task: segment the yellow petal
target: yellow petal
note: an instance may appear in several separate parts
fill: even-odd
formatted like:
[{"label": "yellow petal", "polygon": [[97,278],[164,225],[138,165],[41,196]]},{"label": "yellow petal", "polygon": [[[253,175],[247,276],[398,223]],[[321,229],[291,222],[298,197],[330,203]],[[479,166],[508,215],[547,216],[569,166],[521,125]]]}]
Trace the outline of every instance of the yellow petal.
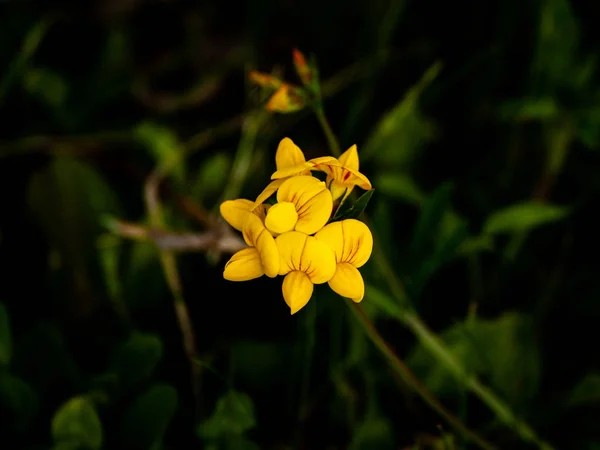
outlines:
[{"label": "yellow petal", "polygon": [[285,276],[282,286],[282,291],[285,302],[290,308],[291,314],[294,314],[306,305],[310,299],[312,295],[314,287],[308,276],[304,273],[299,271],[292,271]]},{"label": "yellow petal", "polygon": [[285,180],[274,180],[267,185],[263,191],[259,194],[251,208],[251,210],[255,210],[257,208],[262,204],[278,190],[281,185]]},{"label": "yellow petal", "polygon": [[305,272],[313,284],[321,284],[326,282],[334,275],[336,266],[335,257],[331,249],[325,244],[317,240],[313,237],[297,231],[292,231],[280,235],[275,239],[279,252],[280,260],[279,275],[285,275],[294,271]]},{"label": "yellow petal", "polygon": [[352,299],[355,302],[360,302],[364,296],[364,282],[360,273],[356,267],[347,263],[338,263],[334,275],[328,283],[332,290],[343,297]]},{"label": "yellow petal", "polygon": [[347,166],[343,164],[338,160],[332,157],[323,157],[311,159],[309,162],[313,164],[314,166],[312,170],[319,170],[325,172],[328,177],[328,182],[332,179],[340,183],[348,186],[352,186],[356,185],[365,190],[370,190],[372,186],[368,178],[352,167],[355,163],[358,164],[358,156],[356,155],[356,161],[353,161],[351,149],[356,146],[353,146],[344,153],[350,166]]},{"label": "yellow petal", "polygon": [[294,176],[284,181],[277,192],[277,196],[278,202],[290,202],[294,204],[298,215],[298,220],[295,227],[295,231],[300,231],[307,234],[313,234],[324,226],[330,218],[333,206],[333,200],[330,192],[327,188],[325,183],[312,176]]},{"label": "yellow petal", "polygon": [[264,273],[260,255],[256,248],[247,248],[239,251],[232,256],[230,260],[226,263],[223,274],[224,278],[230,281],[248,281],[262,276]]},{"label": "yellow petal", "polygon": [[220,212],[223,218],[234,228],[239,231],[242,230],[244,219],[251,209],[253,205],[252,201],[245,199],[238,199],[234,200],[230,200],[223,202],[220,206]]},{"label": "yellow petal", "polygon": [[[354,186],[347,186],[334,180],[335,179],[326,180],[329,182],[329,189],[330,189],[333,201],[335,201],[341,197],[349,195],[353,187]],[[332,177],[327,177],[330,178]]]},{"label": "yellow petal", "polygon": [[313,164],[309,162],[303,162],[303,163],[281,168],[272,174],[271,179],[274,180],[278,179],[285,178],[297,175],[310,175],[310,171],[313,167]]},{"label": "yellow petal", "polygon": [[288,231],[292,231],[296,225],[298,217],[294,204],[287,202],[282,202],[274,205],[270,208],[265,218],[265,225],[267,229],[273,233],[280,234]]},{"label": "yellow petal", "polygon": [[298,220],[294,229],[297,231],[303,232],[310,235],[315,233],[325,226],[328,220],[330,219],[333,207],[333,199],[330,191],[325,189],[303,204],[298,204]]},{"label": "yellow petal", "polygon": [[285,137],[279,143],[275,156],[276,166],[278,170],[283,168],[290,167],[302,164],[306,162],[304,155],[300,148],[289,138]]},{"label": "yellow petal", "polygon": [[344,173],[341,178],[344,183],[346,184],[359,186],[362,190],[368,190],[372,189],[372,185],[366,176],[359,172],[350,168],[344,168]]},{"label": "yellow petal", "polygon": [[356,145],[353,145],[340,156],[338,160],[344,167],[352,169],[358,172],[359,168],[359,161],[357,149]]},{"label": "yellow petal", "polygon": [[278,248],[273,237],[265,227],[261,220],[254,214],[249,214],[246,219],[242,230],[244,239],[248,245],[255,247],[259,253],[264,272],[267,276],[272,278],[278,276],[280,260]]},{"label": "yellow petal", "polygon": [[368,227],[361,221],[354,219],[348,219],[327,224],[323,229],[316,233],[315,238],[324,243],[333,251],[337,263],[348,263],[356,267],[360,267],[366,263],[371,255],[373,247],[373,239],[372,234]]},{"label": "yellow petal", "polygon": [[330,280],[334,275],[336,268],[336,264],[335,257],[331,249],[325,244],[317,240],[313,236],[308,236],[300,259],[300,265],[298,269],[306,273],[313,284],[321,284]]},{"label": "yellow petal", "polygon": [[292,271],[297,270],[301,265],[301,259],[308,235],[294,231],[289,231],[291,232],[284,233],[275,238],[275,241],[278,248],[280,260],[279,275],[285,275]]}]

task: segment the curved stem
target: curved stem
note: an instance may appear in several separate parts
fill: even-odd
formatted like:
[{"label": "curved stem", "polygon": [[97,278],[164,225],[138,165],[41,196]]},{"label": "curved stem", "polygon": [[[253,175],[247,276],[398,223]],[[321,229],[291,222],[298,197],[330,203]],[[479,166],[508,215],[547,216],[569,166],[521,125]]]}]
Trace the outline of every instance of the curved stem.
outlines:
[{"label": "curved stem", "polygon": [[497,448],[488,442],[471,430],[441,404],[433,394],[424,386],[399,357],[379,333],[360,305],[354,303],[350,300],[346,299],[348,305],[361,326],[370,339],[381,353],[387,358],[396,375],[413,387],[423,400],[434,410],[439,414],[457,431],[471,441],[478,445],[481,449],[490,450]]},{"label": "curved stem", "polygon": [[335,157],[340,157],[341,153],[340,145],[337,138],[333,132],[330,124],[327,118],[324,113],[323,106],[319,105],[315,107],[315,113],[323,130],[325,135],[331,152]]}]

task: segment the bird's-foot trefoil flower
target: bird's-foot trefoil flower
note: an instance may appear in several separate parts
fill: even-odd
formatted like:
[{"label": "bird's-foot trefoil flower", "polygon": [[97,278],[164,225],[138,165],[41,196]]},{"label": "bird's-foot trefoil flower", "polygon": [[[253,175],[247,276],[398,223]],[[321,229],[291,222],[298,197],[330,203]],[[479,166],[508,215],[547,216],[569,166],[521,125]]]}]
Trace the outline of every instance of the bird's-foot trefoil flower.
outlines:
[{"label": "bird's-foot trefoil flower", "polygon": [[265,217],[265,225],[273,234],[280,234],[289,231],[299,231],[309,235],[313,234],[322,228],[327,222],[331,216],[333,205],[331,194],[324,182],[314,177],[301,175],[286,179],[277,190],[277,203],[270,207]]},{"label": "bird's-foot trefoil flower", "polygon": [[234,254],[225,266],[223,275],[225,279],[232,281],[247,281],[265,275],[272,278],[277,276],[279,269],[279,253],[273,236],[266,228],[261,217],[257,214],[244,210],[244,206],[249,202],[251,207],[252,201],[239,199],[231,202],[224,207],[225,203],[221,205],[221,211],[226,220],[236,229],[241,229],[245,241],[249,248],[243,249]]},{"label": "bird's-foot trefoil flower", "polygon": [[[301,149],[290,138],[283,138],[279,144],[275,159],[277,170],[272,176],[272,180],[254,201],[243,199],[225,201],[220,206],[221,215],[234,228],[241,231],[248,248],[239,251],[226,263],[223,274],[226,279],[234,281],[246,281],[265,275],[269,277],[284,276],[282,290],[284,299],[293,315],[305,306],[312,296],[315,284],[328,283],[332,290],[341,296],[360,302],[364,296],[364,281],[358,269],[367,262],[373,250],[373,237],[367,225],[355,219],[364,209],[366,202],[355,211],[350,208],[338,218],[334,213],[339,205],[346,199],[356,185],[368,191],[372,188],[368,179],[358,171],[359,164],[356,146],[352,146],[337,159],[332,157],[315,158],[307,161]],[[327,174],[325,182],[312,175],[313,171],[321,171]]]},{"label": "bird's-foot trefoil flower", "polygon": [[342,201],[349,196],[356,185],[364,190],[371,190],[372,186],[368,178],[359,172],[359,159],[356,145],[353,145],[341,155],[338,159],[331,157],[325,157],[315,158],[309,161],[314,165],[312,170],[319,170],[324,171],[327,175],[326,182],[331,191],[334,200],[342,199]]},{"label": "bird's-foot trefoil flower", "polygon": [[282,286],[282,291],[285,302],[289,306],[291,314],[295,314],[308,303],[312,295],[315,284],[321,284],[327,282],[333,277],[336,270],[336,261],[333,251],[324,243],[304,233],[296,231],[291,231],[279,235],[275,240],[279,251],[280,259],[279,275],[285,275]]},{"label": "bird's-foot trefoil flower", "polygon": [[328,283],[331,288],[342,297],[349,298],[356,302],[360,302],[364,296],[364,281],[358,269],[366,263],[371,255],[373,247],[373,239],[371,231],[363,222],[355,219],[348,219],[328,224],[315,235],[316,239],[325,244],[333,251],[336,262],[336,268],[335,273]]}]

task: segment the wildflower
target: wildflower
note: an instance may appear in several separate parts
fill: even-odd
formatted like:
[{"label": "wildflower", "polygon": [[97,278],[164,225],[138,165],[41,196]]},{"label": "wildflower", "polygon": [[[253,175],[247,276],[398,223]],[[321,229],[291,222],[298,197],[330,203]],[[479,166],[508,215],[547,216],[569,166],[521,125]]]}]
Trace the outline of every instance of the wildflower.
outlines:
[{"label": "wildflower", "polygon": [[309,86],[313,83],[314,77],[313,70],[307,62],[303,54],[297,49],[293,49],[293,60],[296,71],[298,75],[302,81],[304,85]]},{"label": "wildflower", "polygon": [[249,248],[243,249],[234,254],[225,266],[223,275],[225,279],[232,281],[247,281],[265,275],[272,278],[277,276],[279,268],[279,254],[273,236],[265,227],[260,215],[249,211],[250,206],[254,203],[249,200],[240,199],[226,202],[220,206],[221,213],[231,226],[243,232],[244,239]]},{"label": "wildflower", "polygon": [[305,105],[305,103],[301,89],[284,82],[271,97],[265,106],[266,110],[270,112],[289,113],[301,110]]},{"label": "wildflower", "polygon": [[359,172],[359,159],[356,145],[353,145],[341,155],[338,159],[331,157],[325,157],[315,158],[309,161],[313,164],[313,170],[319,170],[324,171],[327,175],[326,182],[331,190],[334,201],[342,197],[342,201],[351,193],[355,186],[359,186],[361,189],[368,190],[372,188],[370,181],[364,175]]},{"label": "wildflower", "polygon": [[327,245],[334,253],[336,264],[335,273],[328,282],[331,289],[343,297],[349,298],[356,302],[360,302],[364,296],[364,281],[358,269],[368,261],[372,252],[373,244],[373,239],[370,229],[362,222],[355,219],[347,219],[329,224],[315,234],[315,239]]},{"label": "wildflower", "polygon": [[332,196],[325,183],[312,176],[294,176],[284,181],[277,191],[277,203],[270,207],[265,218],[265,225],[273,234],[279,234],[294,230],[302,232],[308,235],[313,234],[325,226],[331,215],[333,207]]},{"label": "wildflower", "polygon": [[264,221],[265,215],[269,205],[262,205],[262,208],[253,208],[254,204],[251,200],[245,199],[237,199],[235,200],[230,200],[223,202],[220,206],[220,212],[224,219],[235,229],[239,231],[242,231],[243,226],[246,215],[252,212]]},{"label": "wildflower", "polygon": [[279,235],[275,240],[279,252],[280,260],[279,275],[285,276],[282,286],[282,291],[285,302],[289,306],[291,314],[295,314],[309,302],[314,289],[314,284],[321,284],[330,280],[336,271],[336,262],[333,251],[324,243],[299,231],[291,231]]}]

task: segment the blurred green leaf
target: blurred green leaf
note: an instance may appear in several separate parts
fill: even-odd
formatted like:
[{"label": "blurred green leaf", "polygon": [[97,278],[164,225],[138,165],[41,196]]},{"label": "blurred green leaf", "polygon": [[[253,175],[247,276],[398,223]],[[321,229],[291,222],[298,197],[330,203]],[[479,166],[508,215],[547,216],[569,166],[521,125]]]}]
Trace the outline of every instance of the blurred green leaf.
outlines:
[{"label": "blurred green leaf", "polygon": [[520,231],[527,231],[546,224],[560,221],[569,215],[570,209],[560,206],[529,201],[512,205],[492,213],[487,219],[483,227],[483,232],[487,234],[491,234],[510,233]]},{"label": "blurred green leaf", "polygon": [[593,403],[600,403],[600,373],[590,373],[580,380],[574,387],[569,394],[567,398],[566,404],[571,407],[576,406]]},{"label": "blurred green leaf", "polygon": [[539,98],[521,99],[504,102],[500,108],[499,115],[505,120],[509,119],[521,121],[536,120],[544,121],[554,119],[560,114],[560,109],[555,100],[549,96],[545,98]]},{"label": "blurred green leaf", "polygon": [[348,448],[350,450],[393,449],[397,447],[394,444],[394,438],[393,427],[389,419],[380,416],[370,417],[363,421],[356,429],[353,434],[351,442]]},{"label": "blurred green leaf", "polygon": [[428,252],[428,248],[433,241],[432,237],[438,235],[441,223],[450,203],[450,199],[453,189],[453,183],[446,183],[441,185],[427,197],[422,206],[419,217],[415,226],[410,246],[410,253],[416,257],[424,257]]},{"label": "blurred green leaf", "polygon": [[122,237],[110,233],[106,233],[99,236],[97,240],[98,257],[110,298],[117,302],[121,300],[122,296],[122,288],[120,280],[120,269],[119,265],[122,243]]},{"label": "blurred green leaf", "polygon": [[148,122],[143,122],[135,128],[135,136],[142,145],[149,150],[150,154],[154,157],[156,164],[164,168],[169,168],[168,173],[172,174],[177,182],[183,183],[185,175],[185,167],[183,157],[183,148],[178,138],[172,131],[165,127]]},{"label": "blurred green leaf", "polygon": [[47,323],[42,323],[35,326],[21,337],[14,349],[13,358],[11,366],[13,372],[29,382],[41,395],[52,391],[58,386],[68,385],[78,387],[81,377],[79,370],[67,348],[61,332],[55,324]]},{"label": "blurred green leaf", "polygon": [[468,237],[463,241],[458,249],[458,255],[465,255],[494,250],[494,242],[492,237],[484,234],[485,235],[474,236]]},{"label": "blurred green leaf", "polygon": [[373,157],[382,166],[392,166],[396,168],[407,168],[412,162],[423,143],[431,140],[434,136],[434,126],[420,114],[418,104],[420,96],[438,75],[441,69],[441,63],[436,63],[427,70],[419,81],[407,92],[402,100],[390,111],[381,118],[370,135],[361,152],[361,159],[366,161]]},{"label": "blurred green leaf", "polygon": [[375,178],[374,184],[382,194],[392,197],[392,198],[405,201],[410,204],[419,205],[424,201],[425,195],[417,185],[409,174],[405,173],[382,173]]},{"label": "blurred green leaf", "polygon": [[135,400],[126,413],[123,420],[121,430],[121,440],[124,448],[135,450],[148,450],[153,449],[162,442],[163,437],[176,411],[178,403],[178,394],[174,387],[167,384],[157,383],[152,386]]},{"label": "blurred green leaf", "polygon": [[4,408],[4,410],[11,413],[6,419],[14,427],[19,431],[23,431],[27,429],[38,410],[39,405],[37,395],[30,385],[22,379],[5,372],[0,372],[0,403]]},{"label": "blurred green leaf", "polygon": [[101,423],[93,403],[90,399],[84,396],[78,396],[70,399],[57,410],[52,420],[52,436],[55,442],[59,443],[61,442],[77,444],[79,448],[94,450],[102,449],[103,434],[102,423]]},{"label": "blurred green leaf", "polygon": [[67,82],[58,74],[46,68],[32,68],[25,73],[23,80],[23,87],[31,95],[39,98],[52,108],[57,109],[63,107],[67,99],[69,92],[69,88]]},{"label": "blurred green leaf", "polygon": [[111,357],[110,366],[110,370],[114,371],[118,376],[123,389],[127,389],[137,384],[147,380],[151,377],[162,357],[163,351],[163,345],[160,339],[157,335],[138,332],[133,332],[127,340],[118,345]]},{"label": "blurred green leaf", "polygon": [[578,49],[579,37],[579,27],[577,23],[570,4],[567,0],[544,0],[541,4],[537,45],[533,62],[534,86],[538,86],[546,92],[552,92],[566,82],[569,82],[576,53],[574,49]]},{"label": "blurred green leaf", "polygon": [[126,273],[123,283],[123,298],[130,307],[150,307],[158,303],[165,293],[169,291],[165,282],[161,265],[157,249],[152,243],[140,241],[132,242],[128,260],[126,266]]},{"label": "blurred green leaf", "polygon": [[214,412],[208,419],[199,425],[197,431],[199,436],[204,439],[216,439],[223,436],[240,435],[255,427],[256,423],[253,402],[246,394],[233,390],[231,390],[219,399]]},{"label": "blurred green leaf", "polygon": [[49,166],[43,171],[33,176],[29,188],[29,201],[30,207],[49,235],[51,242],[60,246],[62,250],[69,254],[80,253],[83,247],[88,247],[94,251],[92,237],[102,230],[100,220],[104,214],[121,215],[121,206],[117,196],[101,175],[90,165],[77,159],[66,157],[58,157],[53,159]]},{"label": "blurred green leaf", "polygon": [[336,221],[348,219],[356,219],[363,213],[367,206],[371,198],[374,193],[375,189],[371,189],[362,194],[354,203],[350,205],[349,197],[342,203],[330,221]]},{"label": "blurred green leaf", "polygon": [[[501,393],[515,407],[524,406],[535,394],[539,385],[541,366],[540,354],[535,339],[532,319],[526,315],[513,312],[508,312],[495,319],[470,318],[467,322],[458,323],[443,332],[440,336],[468,374],[487,376],[493,387]],[[460,391],[461,387],[452,374],[441,365],[436,364],[435,360],[422,345],[418,345],[407,360],[408,364],[432,391],[437,394],[453,395]]]},{"label": "blurred green leaf", "polygon": [[388,317],[397,319],[403,316],[403,305],[394,301],[391,296],[372,285],[366,283],[365,290],[365,304],[371,304],[377,308],[381,312],[385,313]]},{"label": "blurred green leaf", "polygon": [[194,182],[192,189],[192,194],[195,199],[206,199],[220,194],[227,181],[232,162],[230,156],[225,153],[220,152],[211,156],[202,164]]},{"label": "blurred green leaf", "polygon": [[11,360],[12,354],[12,337],[11,330],[10,319],[7,308],[5,307],[4,303],[0,302],[0,366],[8,366]]}]

